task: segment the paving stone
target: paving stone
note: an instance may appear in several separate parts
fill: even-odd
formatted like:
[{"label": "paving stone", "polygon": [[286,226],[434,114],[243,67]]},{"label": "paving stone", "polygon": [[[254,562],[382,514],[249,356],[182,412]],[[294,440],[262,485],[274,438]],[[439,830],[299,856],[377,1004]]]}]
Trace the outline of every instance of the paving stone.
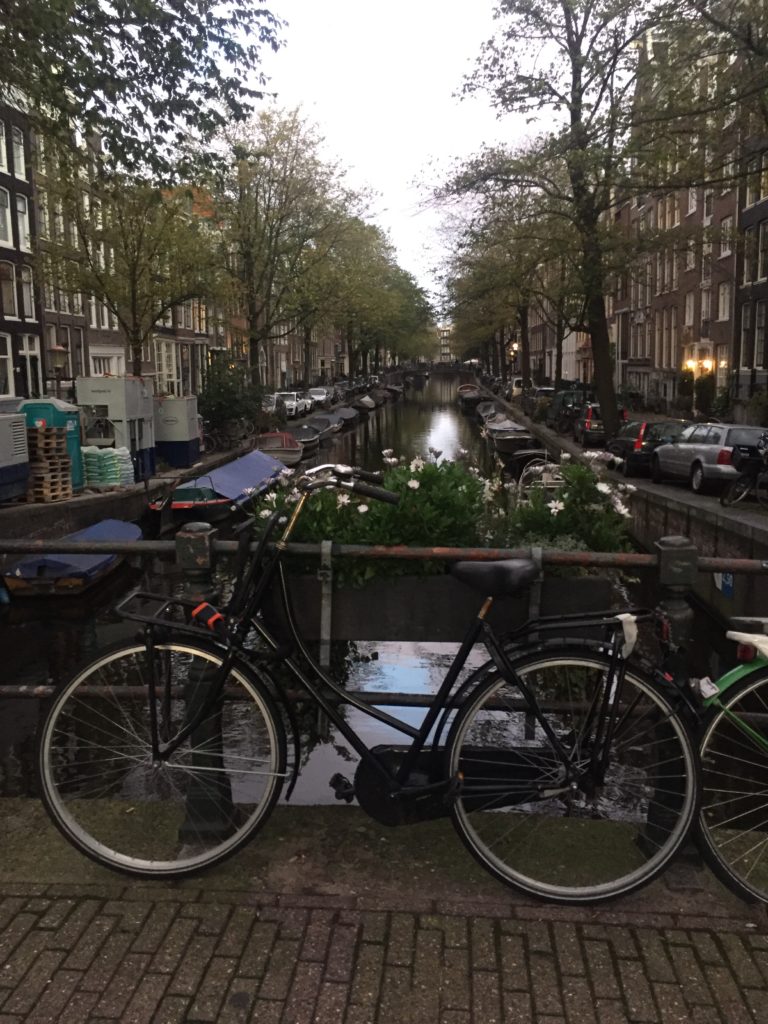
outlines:
[{"label": "paving stone", "polygon": [[[283,1020],[283,1024],[311,1024],[315,1019],[315,1008],[322,982],[322,964],[310,962],[302,962],[297,964],[290,992],[286,1002]],[[368,1008],[369,1020],[373,1015],[370,1008]]]},{"label": "paving stone", "polygon": [[325,976],[327,981],[348,982],[352,975],[359,927],[352,925],[345,925],[337,924],[332,931],[330,945],[327,956]]},{"label": "paving stone", "polygon": [[289,994],[291,982],[298,958],[299,942],[290,940],[277,940],[273,946],[271,955],[259,989],[259,995],[262,999],[285,1000]]},{"label": "paving stone", "polygon": [[390,927],[387,944],[387,963],[395,965],[410,965],[413,961],[413,956],[415,936],[415,919],[411,914],[395,913],[391,915]]}]

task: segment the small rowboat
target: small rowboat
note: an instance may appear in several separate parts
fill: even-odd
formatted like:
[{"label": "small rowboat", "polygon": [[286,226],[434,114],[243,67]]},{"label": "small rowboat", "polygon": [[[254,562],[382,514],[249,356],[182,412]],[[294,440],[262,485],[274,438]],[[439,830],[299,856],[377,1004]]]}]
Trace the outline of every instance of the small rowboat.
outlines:
[{"label": "small rowboat", "polygon": [[262,434],[256,438],[255,448],[266,453],[272,457],[277,459],[287,466],[295,465],[301,460],[303,453],[303,446],[293,435],[285,431],[276,431]]},{"label": "small rowboat", "polygon": [[[75,596],[81,594],[99,582],[122,563],[124,556],[116,553],[95,554],[46,554],[26,556],[3,570],[3,582],[7,590],[15,597],[64,596]],[[136,524],[113,519],[106,519],[75,533],[61,537],[61,541],[76,542],[132,541],[142,539],[142,530]]]},{"label": "small rowboat", "polygon": [[291,428],[288,432],[302,445],[303,451],[303,457],[313,452],[318,448],[320,437],[318,430],[306,425]]}]

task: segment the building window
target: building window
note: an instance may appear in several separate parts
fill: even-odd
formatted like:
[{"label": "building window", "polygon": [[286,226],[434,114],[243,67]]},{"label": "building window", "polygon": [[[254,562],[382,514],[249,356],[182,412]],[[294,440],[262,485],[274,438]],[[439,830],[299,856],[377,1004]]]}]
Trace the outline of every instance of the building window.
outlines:
[{"label": "building window", "polygon": [[22,313],[24,318],[33,320],[36,319],[34,307],[35,303],[33,273],[31,268],[27,266],[22,266],[20,273],[21,281]]},{"label": "building window", "polygon": [[60,288],[59,293],[59,309],[62,314],[70,314],[71,312],[70,295],[66,288],[66,281],[63,287]]},{"label": "building window", "polygon": [[688,192],[687,212],[689,215],[696,212],[697,206],[697,189],[694,187],[689,187]]},{"label": "building window", "polygon": [[701,316],[700,318],[702,322],[710,320],[711,306],[711,290],[707,288],[701,290],[701,311],[700,309]]},{"label": "building window", "polygon": [[765,368],[765,344],[766,322],[766,301],[760,301],[755,304],[755,358],[754,365],[758,368]]},{"label": "building window", "polygon": [[757,280],[765,280],[768,276],[768,221],[763,221],[759,227],[759,238],[758,259]]},{"label": "building window", "polygon": [[19,355],[20,359],[22,380],[22,387],[25,397],[34,398],[40,397],[43,392],[40,353],[40,339],[32,335],[22,335]]},{"label": "building window", "polygon": [[83,352],[83,332],[81,328],[72,327],[70,333],[70,364],[73,376],[77,376],[82,375],[84,371]]},{"label": "building window", "polygon": [[694,270],[696,265],[696,256],[694,243],[691,240],[686,246],[685,266],[685,270],[688,271]]},{"label": "building window", "polygon": [[0,334],[0,395],[14,397],[13,369],[12,358],[11,339],[9,335],[5,334]]},{"label": "building window", "polygon": [[92,372],[94,376],[110,376],[114,374],[113,365],[114,361],[112,356],[92,356],[91,362],[92,364]]},{"label": "building window", "polygon": [[5,128],[4,122],[0,121],[0,171],[7,172],[8,169],[6,145]]},{"label": "building window", "polygon": [[754,281],[757,275],[757,258],[758,252],[756,231],[754,227],[750,227],[744,231],[744,253],[743,276],[743,284],[748,284]]},{"label": "building window", "polygon": [[735,151],[731,151],[726,155],[723,170],[722,194],[730,191],[734,179],[736,175],[736,166]]},{"label": "building window", "polygon": [[27,197],[18,194],[16,198],[17,222],[18,228],[19,248],[28,251],[31,249],[28,205]]},{"label": "building window", "polygon": [[712,254],[713,248],[713,244],[711,241],[703,242],[702,250],[701,279],[702,283],[708,283],[711,279]]},{"label": "building window", "polygon": [[673,291],[677,290],[679,283],[679,263],[677,253],[673,250],[671,253],[671,281],[670,286]]},{"label": "building window", "polygon": [[47,192],[41,188],[38,191],[38,233],[41,238],[50,238],[50,215]]},{"label": "building window", "polygon": [[706,225],[711,222],[713,214],[713,204],[714,194],[713,189],[709,188],[704,190],[703,199],[703,214],[704,224]]},{"label": "building window", "polygon": [[694,322],[694,292],[688,292],[685,297],[685,311],[684,313],[685,317],[684,322],[685,326],[692,326]]},{"label": "building window", "polygon": [[11,230],[11,224],[9,211],[10,207],[9,192],[5,189],[0,188],[0,243],[4,243],[10,246],[13,245]]},{"label": "building window", "polygon": [[749,353],[751,342],[751,316],[752,308],[750,304],[745,304],[741,310],[741,328],[740,332],[741,342],[741,365],[744,369],[750,365]]},{"label": "building window", "polygon": [[756,157],[750,160],[747,165],[746,206],[751,206],[757,203],[760,199],[760,159]]},{"label": "building window", "polygon": [[18,318],[18,312],[15,268],[12,263],[3,262],[0,265],[0,302],[2,311],[2,315],[6,318]]},{"label": "building window", "polygon": [[13,168],[15,176],[19,178],[26,178],[26,165],[24,149],[24,137],[20,128],[12,128],[12,132]]},{"label": "building window", "polygon": [[718,287],[718,314],[717,319],[720,321],[725,321],[730,319],[730,303],[731,289],[730,282],[721,282]]},{"label": "building window", "polygon": [[88,307],[89,323],[90,327],[96,329],[100,326],[97,317],[97,305],[95,297],[92,294],[88,299]]},{"label": "building window", "polygon": [[730,215],[722,219],[720,223],[720,258],[730,255],[732,252],[733,228],[733,217]]},{"label": "building window", "polygon": [[670,337],[670,361],[669,366],[676,366],[676,357],[678,342],[677,329],[678,311],[676,306],[673,306],[671,312]]}]

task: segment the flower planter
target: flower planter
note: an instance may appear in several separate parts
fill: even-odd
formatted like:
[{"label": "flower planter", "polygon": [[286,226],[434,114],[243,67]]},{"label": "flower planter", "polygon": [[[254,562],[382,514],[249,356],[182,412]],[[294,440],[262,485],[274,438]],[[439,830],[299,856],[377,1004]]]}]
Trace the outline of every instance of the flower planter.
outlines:
[{"label": "flower planter", "polygon": [[[372,581],[363,588],[341,588],[333,591],[331,634],[333,640],[457,642],[461,640],[471,619],[477,614],[482,602],[481,597],[449,575],[420,577],[397,577]],[[544,579],[541,588],[540,615],[562,615],[603,610],[612,607],[612,580],[602,577],[553,578]],[[289,588],[294,612],[300,632],[309,639],[320,639],[321,601],[321,584],[317,578],[309,576],[289,577]],[[504,632],[524,623],[534,612],[529,606],[529,591],[509,598],[497,599],[489,617],[490,624]]]}]

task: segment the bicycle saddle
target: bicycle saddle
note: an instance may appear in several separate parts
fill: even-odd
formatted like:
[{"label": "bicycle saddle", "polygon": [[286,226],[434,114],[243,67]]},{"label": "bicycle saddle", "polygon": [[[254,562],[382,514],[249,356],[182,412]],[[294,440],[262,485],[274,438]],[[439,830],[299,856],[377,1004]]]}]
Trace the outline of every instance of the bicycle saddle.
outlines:
[{"label": "bicycle saddle", "polygon": [[502,561],[484,562],[465,561],[454,563],[451,569],[452,575],[475,590],[489,597],[497,597],[514,593],[528,586],[538,576],[538,567],[534,562],[526,559],[511,559]]}]

